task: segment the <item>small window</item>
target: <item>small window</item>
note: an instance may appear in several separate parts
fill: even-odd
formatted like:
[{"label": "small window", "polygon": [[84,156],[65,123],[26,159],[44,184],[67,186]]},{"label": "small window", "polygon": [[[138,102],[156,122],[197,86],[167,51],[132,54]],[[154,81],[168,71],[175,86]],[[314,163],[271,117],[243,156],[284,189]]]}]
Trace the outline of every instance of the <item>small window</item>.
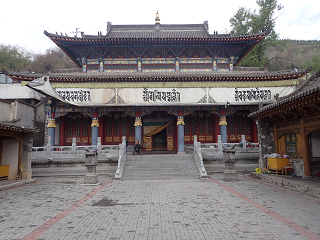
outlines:
[{"label": "small window", "polygon": [[286,135],[286,142],[290,142],[290,135]]},{"label": "small window", "polygon": [[285,137],[286,153],[287,155],[292,156],[297,156],[297,147],[296,138],[296,134],[286,134]]},{"label": "small window", "polygon": [[287,152],[288,154],[292,153],[290,154],[294,153],[295,155],[296,151],[296,146],[294,145],[287,145]]}]

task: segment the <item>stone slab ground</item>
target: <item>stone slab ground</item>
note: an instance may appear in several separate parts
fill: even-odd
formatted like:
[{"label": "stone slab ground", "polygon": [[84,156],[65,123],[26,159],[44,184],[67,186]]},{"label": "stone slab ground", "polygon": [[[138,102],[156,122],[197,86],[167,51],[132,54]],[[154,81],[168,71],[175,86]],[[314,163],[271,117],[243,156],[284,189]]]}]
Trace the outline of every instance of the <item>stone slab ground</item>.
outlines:
[{"label": "stone slab ground", "polygon": [[100,186],[83,186],[84,177],[60,177],[38,178],[36,182],[0,191],[0,239],[55,239],[184,239],[280,239],[320,239],[320,199],[305,195],[280,187],[260,182],[248,175],[240,175],[238,182],[223,182],[223,175],[212,175],[208,180],[132,181],[115,181],[105,176],[99,176]]}]

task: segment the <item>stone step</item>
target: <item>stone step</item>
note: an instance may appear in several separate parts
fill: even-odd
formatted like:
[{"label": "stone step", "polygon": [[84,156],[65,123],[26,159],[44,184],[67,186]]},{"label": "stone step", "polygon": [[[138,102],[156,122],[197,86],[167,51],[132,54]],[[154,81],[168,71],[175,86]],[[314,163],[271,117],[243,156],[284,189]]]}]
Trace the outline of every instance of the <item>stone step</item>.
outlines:
[{"label": "stone step", "polygon": [[188,162],[192,162],[195,160],[191,159],[178,159],[174,158],[168,159],[142,159],[144,158],[138,159],[139,158],[135,159],[132,159],[128,158],[126,159],[132,162],[165,162],[163,163],[167,162],[171,162],[170,163],[186,161]]},{"label": "stone step", "polygon": [[132,170],[137,171],[144,171],[148,170],[149,171],[153,171],[160,172],[160,170],[163,171],[181,171],[185,170],[184,171],[196,170],[196,168],[195,166],[179,167],[165,167],[155,166],[143,167],[129,166],[125,166],[125,169],[128,171]]},{"label": "stone step", "polygon": [[140,178],[132,177],[134,178],[128,177],[124,177],[123,176],[122,181],[162,181],[177,180],[181,181],[182,180],[195,180],[200,178],[197,176],[187,176],[183,177],[183,176],[176,177],[172,177],[166,176],[168,177],[157,176],[159,177],[146,177]]},{"label": "stone step", "polygon": [[165,167],[170,168],[181,167],[194,166],[194,164],[185,162],[186,163],[173,164],[155,163],[152,164],[148,163],[131,163],[133,162],[126,164],[126,167],[141,167],[145,168],[154,167]]},{"label": "stone step", "polygon": [[[186,176],[190,175],[190,172],[180,172],[180,171],[176,173],[172,172],[154,174],[152,173],[130,173],[130,172],[125,174],[125,176],[129,177],[136,176],[142,176],[140,177],[145,176]],[[198,173],[194,171],[192,175],[196,175]]]},{"label": "stone step", "polygon": [[196,179],[198,178],[198,173],[197,168],[193,159],[193,154],[176,155],[178,154],[171,154],[169,155],[145,155],[127,156],[127,159],[122,180],[168,180],[173,179],[177,180]]},{"label": "stone step", "polygon": [[179,165],[173,164],[175,165],[169,164],[170,165],[162,164],[132,164],[132,163],[125,166],[126,169],[136,169],[141,170],[150,169],[159,169],[157,168],[164,169],[196,169],[196,166],[187,163],[183,165]]},{"label": "stone step", "polygon": [[176,175],[181,174],[181,175],[192,174],[196,174],[199,173],[195,170],[187,171],[176,170],[178,171],[149,171],[145,173],[142,171],[131,171],[125,170],[125,175],[163,175],[167,174],[168,175],[172,174]]}]

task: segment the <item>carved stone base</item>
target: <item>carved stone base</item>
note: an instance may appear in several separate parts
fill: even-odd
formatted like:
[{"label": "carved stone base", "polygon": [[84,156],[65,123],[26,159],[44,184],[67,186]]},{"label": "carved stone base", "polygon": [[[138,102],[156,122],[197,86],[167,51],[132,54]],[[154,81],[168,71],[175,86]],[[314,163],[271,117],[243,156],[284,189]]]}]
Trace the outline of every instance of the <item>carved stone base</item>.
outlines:
[{"label": "carved stone base", "polygon": [[84,184],[97,184],[98,182],[98,174],[88,174],[84,176]]},{"label": "carved stone base", "polygon": [[224,173],[224,181],[228,182],[237,181],[238,181],[238,176],[236,170],[225,170]]},{"label": "carved stone base", "polygon": [[96,172],[96,164],[87,164],[85,165],[87,169],[87,173],[90,174],[95,174]]}]

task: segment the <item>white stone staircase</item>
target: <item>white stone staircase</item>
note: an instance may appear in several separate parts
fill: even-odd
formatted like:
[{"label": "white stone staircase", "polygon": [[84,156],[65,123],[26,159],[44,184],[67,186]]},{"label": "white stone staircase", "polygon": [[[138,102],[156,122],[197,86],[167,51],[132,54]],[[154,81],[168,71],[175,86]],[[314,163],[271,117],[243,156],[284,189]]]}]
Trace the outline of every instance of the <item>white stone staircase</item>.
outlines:
[{"label": "white stone staircase", "polygon": [[199,174],[195,162],[193,158],[193,154],[164,154],[160,155],[142,155],[130,156],[128,154],[123,176],[121,180],[125,181],[128,180],[132,181],[133,180],[182,180],[199,179]]}]

